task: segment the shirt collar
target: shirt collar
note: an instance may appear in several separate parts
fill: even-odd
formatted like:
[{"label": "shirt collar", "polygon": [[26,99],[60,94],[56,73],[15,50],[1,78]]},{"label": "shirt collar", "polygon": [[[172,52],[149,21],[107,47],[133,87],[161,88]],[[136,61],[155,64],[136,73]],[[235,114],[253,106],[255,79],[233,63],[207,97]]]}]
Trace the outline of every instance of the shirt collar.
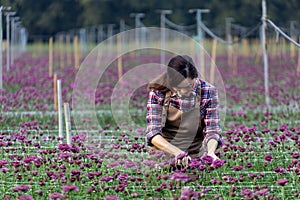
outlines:
[{"label": "shirt collar", "polygon": [[199,86],[200,82],[199,78],[196,78],[195,84],[192,91],[192,95],[195,96],[197,95],[197,90]]}]

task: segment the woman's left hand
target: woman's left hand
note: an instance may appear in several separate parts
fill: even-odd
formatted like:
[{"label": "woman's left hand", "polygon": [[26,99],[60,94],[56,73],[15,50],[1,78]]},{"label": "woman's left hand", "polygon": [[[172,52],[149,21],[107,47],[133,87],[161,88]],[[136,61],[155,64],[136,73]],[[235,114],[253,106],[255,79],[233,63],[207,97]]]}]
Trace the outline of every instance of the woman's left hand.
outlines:
[{"label": "woman's left hand", "polygon": [[215,155],[215,151],[217,147],[218,143],[217,140],[213,139],[212,139],[208,141],[207,148],[208,152],[207,150],[207,155],[212,157],[214,161],[216,160],[220,160],[220,159],[219,157]]}]

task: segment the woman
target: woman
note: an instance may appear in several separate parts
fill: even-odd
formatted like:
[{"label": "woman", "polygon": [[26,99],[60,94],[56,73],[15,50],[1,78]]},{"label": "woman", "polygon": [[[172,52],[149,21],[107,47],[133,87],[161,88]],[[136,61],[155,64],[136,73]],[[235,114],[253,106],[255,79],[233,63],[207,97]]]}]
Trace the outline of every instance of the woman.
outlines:
[{"label": "woman", "polygon": [[218,110],[218,98],[216,88],[203,80],[198,79],[197,70],[192,59],[188,56],[181,56],[179,55],[172,58],[168,64],[167,72],[158,77],[148,85],[149,95],[147,105],[147,129],[146,133],[148,144],[153,148],[158,149],[175,156],[177,165],[187,166],[191,158],[198,157],[207,154],[215,159],[219,159],[215,153],[216,149],[222,145],[220,122]]}]

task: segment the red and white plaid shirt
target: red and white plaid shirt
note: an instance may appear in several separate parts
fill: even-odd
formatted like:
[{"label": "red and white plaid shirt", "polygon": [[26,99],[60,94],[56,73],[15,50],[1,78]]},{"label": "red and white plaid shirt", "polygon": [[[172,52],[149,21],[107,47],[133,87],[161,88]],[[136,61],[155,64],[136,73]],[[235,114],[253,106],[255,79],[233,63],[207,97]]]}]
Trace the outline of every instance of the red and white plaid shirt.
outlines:
[{"label": "red and white plaid shirt", "polygon": [[[211,139],[217,139],[219,148],[223,143],[221,135],[220,120],[218,108],[218,100],[217,89],[213,86],[206,82],[198,78],[197,78],[190,97],[179,97],[176,95],[170,96],[170,105],[171,105],[184,112],[191,110],[195,107],[195,99],[197,103],[199,98],[193,98],[197,95],[200,95],[201,99],[200,104],[200,120],[204,120],[205,124],[203,128],[204,140],[204,145],[207,145],[207,142]],[[146,114],[147,126],[146,136],[147,138],[148,144],[152,146],[151,140],[154,136],[158,134],[162,134],[162,128],[161,124],[162,118],[162,108],[166,93],[155,90],[150,90],[148,97],[147,106],[147,116]],[[199,83],[201,90],[198,89]]]}]

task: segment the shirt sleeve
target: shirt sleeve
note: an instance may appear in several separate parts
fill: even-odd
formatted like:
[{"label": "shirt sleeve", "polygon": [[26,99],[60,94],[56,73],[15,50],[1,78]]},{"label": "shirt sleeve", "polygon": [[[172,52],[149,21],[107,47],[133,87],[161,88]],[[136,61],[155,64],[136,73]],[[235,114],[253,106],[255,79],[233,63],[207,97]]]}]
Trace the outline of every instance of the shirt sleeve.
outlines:
[{"label": "shirt sleeve", "polygon": [[147,108],[146,120],[147,124],[146,136],[148,145],[153,146],[153,144],[151,142],[152,138],[157,135],[160,134],[161,136],[162,132],[162,128],[161,124],[162,118],[162,107],[164,100],[165,95],[161,92],[153,90],[151,90],[148,95]]},{"label": "shirt sleeve", "polygon": [[208,100],[206,108],[206,112],[204,118],[205,127],[203,131],[205,136],[204,141],[204,145],[207,146],[207,144],[210,139],[214,139],[218,141],[218,145],[217,149],[223,145],[223,140],[221,134],[222,131],[220,125],[220,120],[218,108],[219,104],[217,91],[215,87],[213,87],[209,89],[208,94]]}]

